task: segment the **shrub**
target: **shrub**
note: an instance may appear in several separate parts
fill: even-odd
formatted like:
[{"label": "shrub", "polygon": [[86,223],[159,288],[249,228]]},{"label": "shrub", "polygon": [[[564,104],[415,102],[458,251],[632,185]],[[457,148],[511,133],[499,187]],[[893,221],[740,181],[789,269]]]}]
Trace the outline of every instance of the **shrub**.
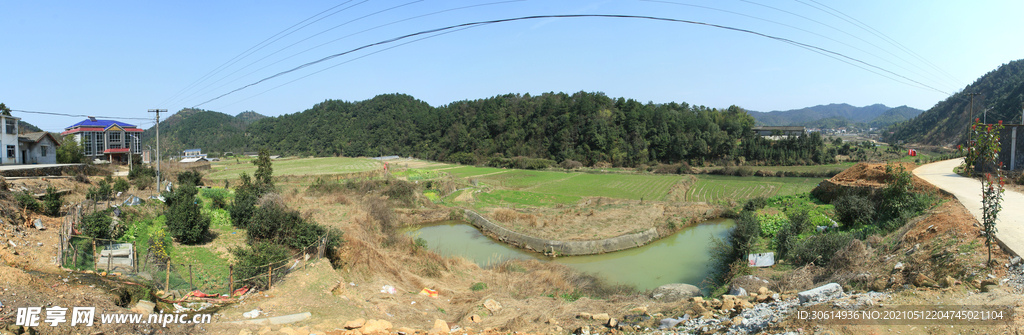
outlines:
[{"label": "shrub", "polygon": [[564,169],[575,169],[582,168],[583,164],[580,162],[569,159],[563,161],[558,165]]},{"label": "shrub", "polygon": [[739,176],[747,177],[752,176],[754,175],[755,171],[749,168],[745,167],[740,167],[742,168],[737,169],[736,174]]},{"label": "shrub", "polygon": [[854,226],[859,225],[870,224],[873,222],[875,214],[875,205],[868,197],[852,194],[848,194],[833,200],[832,204],[834,205],[837,219],[844,224]]},{"label": "shrub", "polygon": [[112,192],[112,188],[110,184],[107,180],[101,180],[96,187],[90,187],[87,191],[86,198],[90,200],[96,201],[100,201],[109,200]]},{"label": "shrub", "polygon": [[227,204],[226,200],[227,194],[221,190],[218,190],[221,192],[208,192],[204,194],[211,199],[211,208],[217,209],[226,208]]},{"label": "shrub", "polygon": [[253,186],[248,174],[243,173],[240,175],[241,183],[235,190],[235,197],[233,202],[229,209],[229,213],[234,227],[241,228],[247,228],[250,218],[255,210],[255,206],[259,198],[260,194],[257,188]]},{"label": "shrub", "polygon": [[139,190],[144,190],[151,186],[155,184],[155,176],[142,175],[144,176],[139,176],[132,180],[132,184]]},{"label": "shrub", "polygon": [[237,261],[234,266],[235,276],[239,278],[250,278],[242,280],[248,285],[259,288],[268,288],[267,266],[282,266],[289,258],[289,251],[283,246],[277,244],[266,242],[252,244],[248,247],[235,247],[230,250],[234,257]]},{"label": "shrub", "polygon": [[793,261],[795,265],[803,265],[811,262],[815,262],[820,265],[827,265],[835,254],[847,246],[853,239],[854,235],[844,232],[830,232],[822,234],[813,235],[805,239],[796,242],[788,253],[789,258]]},{"label": "shrub", "polygon": [[756,197],[749,200],[744,206],[744,210],[751,211],[755,211],[764,208],[767,204],[767,199],[763,197]]},{"label": "shrub", "polygon": [[16,199],[19,203],[21,207],[25,208],[31,211],[39,211],[41,207],[32,194],[25,190],[16,194]]},{"label": "shrub", "polygon": [[111,231],[112,219],[109,214],[109,210],[105,210],[101,211],[96,211],[84,216],[79,226],[81,232],[85,235],[95,238],[106,239],[110,239],[111,235]]},{"label": "shrub", "polygon": [[779,214],[777,215],[762,215],[758,216],[761,236],[770,238],[776,236],[777,232],[781,230],[784,226],[790,224],[784,214]]},{"label": "shrub", "polygon": [[117,178],[114,183],[113,186],[113,191],[116,192],[125,192],[130,188],[130,184],[129,183],[126,179],[122,178]]},{"label": "shrub", "polygon": [[477,292],[478,291],[486,290],[488,287],[486,283],[480,282],[476,282],[478,283],[475,283],[470,287],[471,291]]},{"label": "shrub", "polygon": [[753,211],[742,211],[736,219],[736,225],[730,234],[729,239],[729,243],[732,247],[733,251],[732,255],[732,259],[737,259],[741,257],[745,257],[749,253],[754,240],[761,232],[760,224]]},{"label": "shrub", "polygon": [[413,203],[416,186],[414,183],[403,180],[393,180],[388,182],[388,187],[384,190],[383,194],[387,196],[391,199],[398,200],[409,204]]},{"label": "shrub", "polygon": [[322,177],[317,177],[313,182],[307,189],[308,193],[319,195],[327,194],[331,194],[339,192],[344,188],[342,184],[338,183]]},{"label": "shrub", "polygon": [[61,196],[54,187],[48,187],[46,193],[43,198],[44,208],[44,213],[50,216],[56,216],[60,215],[60,210],[63,205],[63,201]]},{"label": "shrub", "polygon": [[186,183],[177,189],[174,196],[175,199],[166,212],[168,233],[180,242],[184,244],[194,244],[202,241],[208,233],[211,222],[211,218],[201,212],[201,209],[195,198],[197,191],[194,185]]},{"label": "shrub", "polygon": [[74,176],[75,181],[79,182],[80,183],[84,183],[88,184],[92,182],[87,178],[89,177],[82,173],[79,173]]},{"label": "shrub", "polygon": [[200,172],[193,170],[188,170],[177,173],[178,183],[182,185],[189,184],[196,186],[203,186],[202,178],[202,174]]},{"label": "shrub", "polygon": [[449,155],[447,160],[450,162],[467,165],[472,165],[476,163],[476,159],[474,155],[470,153],[460,152]]}]

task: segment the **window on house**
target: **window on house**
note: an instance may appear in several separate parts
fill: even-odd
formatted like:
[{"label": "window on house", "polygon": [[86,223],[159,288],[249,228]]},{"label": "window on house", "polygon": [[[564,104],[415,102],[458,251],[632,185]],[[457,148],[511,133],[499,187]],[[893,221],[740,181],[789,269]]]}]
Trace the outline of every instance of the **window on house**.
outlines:
[{"label": "window on house", "polygon": [[10,158],[16,158],[16,149],[14,145],[7,145],[7,157]]},{"label": "window on house", "polygon": [[41,152],[41,156],[46,158],[48,150],[48,146],[44,146],[46,145],[42,146],[41,146],[40,150]]},{"label": "window on house", "polygon": [[84,132],[81,136],[85,154],[87,156],[93,156],[94,147],[92,138],[93,138],[92,132]]},{"label": "window on house", "polygon": [[112,143],[111,145],[110,143],[108,149],[119,149],[121,148],[121,144],[119,143]]},{"label": "window on house", "polygon": [[119,132],[112,132],[108,134],[108,141],[111,142],[121,142],[121,133]]},{"label": "window on house", "polygon": [[5,119],[6,130],[6,134],[17,134],[16,123],[15,119],[11,119],[7,118],[8,119]]}]

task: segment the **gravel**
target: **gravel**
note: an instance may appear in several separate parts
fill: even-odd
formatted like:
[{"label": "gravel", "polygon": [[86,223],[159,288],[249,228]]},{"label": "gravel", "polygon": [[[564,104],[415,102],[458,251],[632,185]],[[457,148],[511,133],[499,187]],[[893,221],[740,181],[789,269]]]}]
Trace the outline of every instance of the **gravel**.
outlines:
[{"label": "gravel", "polygon": [[1011,293],[1019,294],[1024,293],[1024,263],[1019,262],[1019,260],[1013,265],[1008,265],[1007,274],[1004,280],[1007,280],[1004,284]]}]

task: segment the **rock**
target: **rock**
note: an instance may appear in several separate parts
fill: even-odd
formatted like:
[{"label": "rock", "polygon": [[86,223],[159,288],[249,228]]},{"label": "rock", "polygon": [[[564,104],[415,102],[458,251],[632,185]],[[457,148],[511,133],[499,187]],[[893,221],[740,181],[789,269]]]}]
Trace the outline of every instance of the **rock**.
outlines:
[{"label": "rock", "polygon": [[769,291],[767,287],[763,286],[762,286],[757,290],[757,294],[762,295],[769,295]]},{"label": "rock", "polygon": [[476,323],[478,323],[482,321],[481,317],[478,315],[475,314],[470,316],[470,321]]},{"label": "rock", "polygon": [[406,327],[401,327],[396,331],[400,334],[409,335],[415,334],[417,331],[418,330]]},{"label": "rock", "polygon": [[496,313],[502,309],[502,307],[500,303],[492,299],[487,299],[484,303],[484,307],[490,311],[492,315]]},{"label": "rock", "polygon": [[264,327],[260,329],[257,333],[259,335],[263,335],[267,333],[271,332],[271,328],[268,326],[264,326]]},{"label": "rock", "polygon": [[385,320],[375,320],[371,319],[371,320],[366,321],[364,325],[358,330],[363,334],[386,334],[390,332],[392,325],[389,321]]},{"label": "rock", "polygon": [[722,301],[718,299],[712,299],[708,306],[715,309],[721,308],[722,304]]},{"label": "rock", "polygon": [[346,322],[344,325],[344,328],[349,329],[355,329],[363,327],[366,321],[367,320],[361,319],[363,318],[358,318],[358,319]]},{"label": "rock", "polygon": [[436,319],[434,323],[433,328],[427,334],[446,334],[450,333],[450,329],[446,321],[440,319]]},{"label": "rock", "polygon": [[616,328],[618,324],[618,321],[614,318],[610,318],[607,323],[608,327],[612,328]]},{"label": "rock", "polygon": [[610,318],[609,314],[605,313],[601,313],[599,314],[595,314],[591,317],[595,320],[601,321],[605,321],[610,320]]},{"label": "rock", "polygon": [[238,335],[250,335],[253,334],[249,331],[245,329],[239,331]]},{"label": "rock", "polygon": [[660,320],[660,329],[670,329],[675,327],[680,323],[686,321],[687,317],[683,317],[678,319],[668,318]]},{"label": "rock", "polygon": [[983,285],[981,288],[981,292],[990,292],[995,291],[999,289],[999,286],[997,285]]},{"label": "rock", "polygon": [[886,288],[886,282],[884,279],[878,278],[871,283],[869,287],[872,291],[881,292],[885,290]]},{"label": "rock", "polygon": [[748,309],[753,308],[753,304],[750,302],[746,300],[741,300],[738,305],[741,309]]},{"label": "rock", "polygon": [[1014,266],[1021,263],[1021,257],[1016,257],[1016,256],[1010,259],[1010,266]]},{"label": "rock", "polygon": [[935,281],[920,273],[918,273],[913,280],[913,284],[918,287],[936,287],[939,285]]},{"label": "rock", "polygon": [[981,281],[977,279],[975,279],[971,281],[971,284],[975,287],[981,288]]},{"label": "rock", "polygon": [[692,309],[694,313],[693,314],[697,315],[702,314],[708,310],[702,305],[698,304],[696,305],[694,305]]},{"label": "rock", "polygon": [[558,321],[557,320],[553,318],[549,318],[546,322],[548,324],[553,325],[557,325],[558,323]]},{"label": "rock", "polygon": [[767,301],[769,297],[768,295],[759,295],[756,297],[756,301],[759,303],[761,303]]},{"label": "rock", "polygon": [[698,296],[699,297],[692,297],[691,300],[694,304],[703,305],[705,301],[704,300],[703,298]]},{"label": "rock", "polygon": [[734,286],[730,288],[729,295],[739,296],[743,296],[747,295],[747,292],[744,288],[736,286]]},{"label": "rock", "polygon": [[131,310],[132,312],[145,315],[149,315],[151,313],[155,310],[156,304],[152,302],[145,300],[139,300],[135,306]]},{"label": "rock", "polygon": [[901,262],[897,262],[895,266],[894,265],[894,270],[902,270],[904,268],[904,264]]},{"label": "rock", "polygon": [[590,313],[584,312],[579,312],[576,317],[582,319],[592,319],[592,315]]},{"label": "rock", "polygon": [[[285,327],[280,329],[277,331],[287,335],[300,335],[299,331],[289,327]],[[307,335],[308,333],[304,334],[300,334],[303,335]]]},{"label": "rock", "polygon": [[644,315],[648,314],[648,308],[645,306],[641,306],[643,307],[636,307],[629,312],[637,314],[642,314]]},{"label": "rock", "polygon": [[696,296],[700,296],[701,292],[699,288],[693,285],[680,283],[676,283],[672,284],[668,284],[660,286],[653,291],[651,297],[657,300],[662,300],[666,302],[674,302],[690,298]]},{"label": "rock", "polygon": [[733,299],[724,299],[722,303],[721,309],[725,311],[731,310],[735,307],[735,303]]},{"label": "rock", "polygon": [[957,281],[956,279],[952,277],[947,275],[943,280],[942,284],[946,287],[952,287],[956,285]]},{"label": "rock", "polygon": [[733,325],[742,325],[745,320],[743,317],[739,316],[736,317],[731,320],[731,321]]},{"label": "rock", "polygon": [[858,274],[852,278],[852,281],[860,283],[867,283],[871,281],[873,276],[869,273],[864,272],[866,273],[862,273]]},{"label": "rock", "polygon": [[732,294],[740,288],[744,289],[747,294],[757,292],[760,287],[771,287],[773,283],[771,281],[752,275],[747,275],[736,278],[730,283],[729,290],[731,295],[741,295],[739,294]]},{"label": "rock", "polygon": [[583,326],[579,328],[577,328],[574,332],[573,330],[573,334],[582,335],[588,335],[590,334],[590,330],[589,326]]},{"label": "rock", "polygon": [[811,301],[825,301],[835,297],[843,293],[842,287],[836,283],[830,283],[825,285],[809,290],[798,293],[798,297],[801,304]]},{"label": "rock", "polygon": [[994,279],[987,279],[982,281],[981,281],[980,285],[983,287],[985,286],[994,285],[998,285],[998,282]]},{"label": "rock", "polygon": [[558,326],[555,326],[554,328],[554,332],[557,333],[562,333],[563,331],[562,327]]}]

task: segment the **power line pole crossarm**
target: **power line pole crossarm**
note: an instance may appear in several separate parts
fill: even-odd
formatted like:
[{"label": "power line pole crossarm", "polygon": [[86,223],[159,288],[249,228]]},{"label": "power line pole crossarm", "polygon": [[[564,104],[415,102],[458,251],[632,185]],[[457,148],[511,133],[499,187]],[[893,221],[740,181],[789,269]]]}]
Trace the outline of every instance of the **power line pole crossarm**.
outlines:
[{"label": "power line pole crossarm", "polygon": [[160,168],[160,148],[159,144],[160,140],[159,135],[159,124],[160,118],[159,116],[161,112],[165,113],[168,111],[165,109],[151,109],[147,111],[156,114],[156,158],[157,165],[156,180],[156,190],[158,195],[160,191],[160,181],[161,177]]}]

